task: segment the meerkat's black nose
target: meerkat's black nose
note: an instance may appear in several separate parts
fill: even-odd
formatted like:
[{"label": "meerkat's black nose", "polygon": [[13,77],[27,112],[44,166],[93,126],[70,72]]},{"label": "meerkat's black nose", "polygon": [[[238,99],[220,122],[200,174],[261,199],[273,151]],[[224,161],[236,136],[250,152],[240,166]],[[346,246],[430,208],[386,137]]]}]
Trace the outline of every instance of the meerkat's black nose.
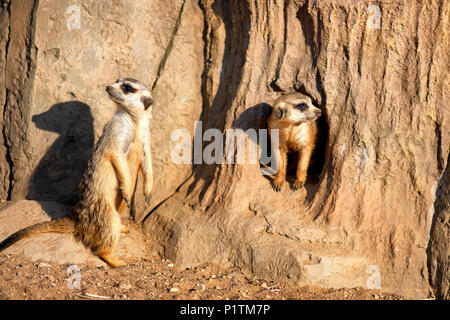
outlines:
[{"label": "meerkat's black nose", "polygon": [[107,87],[106,85],[106,91],[109,93],[112,88],[112,87],[108,85]]}]

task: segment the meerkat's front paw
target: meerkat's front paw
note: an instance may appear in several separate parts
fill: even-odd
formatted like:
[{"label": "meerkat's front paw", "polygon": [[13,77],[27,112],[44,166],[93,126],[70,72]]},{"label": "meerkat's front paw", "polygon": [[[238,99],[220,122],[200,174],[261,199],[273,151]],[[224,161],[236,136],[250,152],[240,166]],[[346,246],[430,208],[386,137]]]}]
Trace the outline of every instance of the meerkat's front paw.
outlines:
[{"label": "meerkat's front paw", "polygon": [[300,189],[304,186],[304,182],[294,182],[292,185],[292,190],[295,191],[299,190]]},{"label": "meerkat's front paw", "polygon": [[272,187],[274,191],[279,192],[281,191],[282,183],[282,181],[273,180],[271,184],[272,184]]},{"label": "meerkat's front paw", "polygon": [[305,182],[305,179],[298,179],[297,181],[296,179],[292,185],[292,190],[295,191],[296,191],[304,186]]}]

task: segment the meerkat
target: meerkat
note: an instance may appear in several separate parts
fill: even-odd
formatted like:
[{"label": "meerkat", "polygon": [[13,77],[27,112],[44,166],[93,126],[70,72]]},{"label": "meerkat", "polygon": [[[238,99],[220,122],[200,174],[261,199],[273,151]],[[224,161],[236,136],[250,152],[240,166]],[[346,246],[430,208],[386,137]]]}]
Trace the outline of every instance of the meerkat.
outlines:
[{"label": "meerkat", "polygon": [[[315,120],[323,114],[320,109],[314,106],[311,100],[308,96],[299,93],[285,94],[276,100],[268,120],[269,133],[274,151],[274,158],[276,162],[278,170],[272,182],[272,186],[275,191],[279,192],[286,177],[287,155],[290,151],[298,153],[298,158],[295,181],[292,186],[292,190],[297,190],[304,185],[307,177],[307,171],[312,153],[316,143],[318,131],[316,122]],[[275,141],[275,136],[270,134],[272,129],[279,129],[278,141]]]},{"label": "meerkat", "polygon": [[149,88],[139,81],[129,78],[120,78],[113,84],[105,87],[109,97],[118,107],[116,113],[106,125],[79,185],[80,193],[80,199],[69,216],[52,221],[44,222],[28,227],[17,232],[0,243],[0,252],[21,239],[30,237],[36,234],[50,232],[71,233],[95,254],[113,267],[123,266],[124,262],[114,257],[113,253],[118,243],[120,232],[128,232],[127,226],[122,225],[120,216],[130,205],[131,198],[134,191],[139,169],[142,171],[144,179],[144,194],[146,203],[150,202],[153,183],[153,176],[150,143],[150,120],[152,116],[152,109],[153,99]]}]

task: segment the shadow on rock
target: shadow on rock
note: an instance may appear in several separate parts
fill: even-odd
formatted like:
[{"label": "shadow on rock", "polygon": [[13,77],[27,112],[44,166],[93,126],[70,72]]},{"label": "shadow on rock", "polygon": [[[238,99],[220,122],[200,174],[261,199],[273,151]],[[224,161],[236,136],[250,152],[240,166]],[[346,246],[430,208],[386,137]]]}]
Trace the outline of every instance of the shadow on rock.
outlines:
[{"label": "shadow on rock", "polygon": [[[26,198],[41,201],[45,210],[45,201],[56,201],[68,204],[75,204],[79,197],[78,185],[86,168],[94,147],[94,141],[93,118],[89,106],[79,101],[72,101],[55,104],[45,113],[32,116],[32,120],[38,129],[58,133],[59,137],[56,140],[48,149],[36,168],[30,181],[29,192]],[[51,210],[46,210],[52,217]]]}]

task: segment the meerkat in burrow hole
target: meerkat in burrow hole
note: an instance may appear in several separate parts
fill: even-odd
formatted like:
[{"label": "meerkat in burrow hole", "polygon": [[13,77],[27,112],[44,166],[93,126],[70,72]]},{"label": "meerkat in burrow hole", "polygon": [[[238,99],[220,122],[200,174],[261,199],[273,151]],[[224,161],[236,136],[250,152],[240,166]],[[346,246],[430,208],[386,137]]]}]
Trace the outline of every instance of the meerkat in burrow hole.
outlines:
[{"label": "meerkat in burrow hole", "polygon": [[74,233],[75,238],[80,241],[111,266],[116,267],[124,265],[122,261],[114,257],[113,252],[118,243],[120,232],[128,232],[127,226],[122,225],[120,216],[130,204],[130,200],[134,191],[137,178],[138,170],[142,170],[144,178],[144,194],[146,203],[150,202],[153,183],[153,176],[150,143],[150,120],[152,116],[152,109],[153,99],[149,88],[139,81],[129,78],[120,78],[113,84],[105,87],[110,99],[118,106],[118,110],[110,121],[106,125],[79,185],[80,193],[80,200],[75,206],[71,215],[57,220],[39,223],[18,231],[0,243],[0,251],[20,240],[37,234],[49,232],[68,233]]},{"label": "meerkat in burrow hole", "polygon": [[312,153],[316,144],[318,132],[317,125],[315,120],[321,116],[322,111],[313,105],[310,97],[299,93],[292,93],[283,95],[275,101],[268,123],[269,135],[272,129],[279,129],[278,142],[274,141],[274,135],[270,135],[273,146],[278,146],[277,150],[274,150],[274,158],[276,162],[278,170],[272,182],[272,186],[275,191],[279,192],[286,177],[287,157],[289,152],[296,152],[298,156],[296,175],[292,188],[294,190],[301,188],[305,183],[307,176],[307,171]]}]

